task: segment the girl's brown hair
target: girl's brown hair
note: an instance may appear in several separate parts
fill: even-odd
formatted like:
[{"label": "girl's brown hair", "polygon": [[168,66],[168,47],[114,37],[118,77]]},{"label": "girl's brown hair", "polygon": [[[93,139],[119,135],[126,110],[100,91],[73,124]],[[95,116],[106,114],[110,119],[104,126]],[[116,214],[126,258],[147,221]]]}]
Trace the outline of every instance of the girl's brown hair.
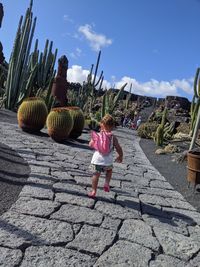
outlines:
[{"label": "girl's brown hair", "polygon": [[100,123],[107,127],[111,128],[114,127],[115,123],[114,119],[113,118],[110,114],[107,114],[102,118]]}]

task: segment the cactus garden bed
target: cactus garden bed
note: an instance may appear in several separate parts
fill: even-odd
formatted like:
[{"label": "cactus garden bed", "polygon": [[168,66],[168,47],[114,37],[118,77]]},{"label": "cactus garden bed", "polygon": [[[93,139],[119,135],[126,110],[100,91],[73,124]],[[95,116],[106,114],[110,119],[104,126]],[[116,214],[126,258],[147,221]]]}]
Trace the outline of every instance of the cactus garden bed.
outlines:
[{"label": "cactus garden bed", "polygon": [[177,144],[180,149],[179,153],[171,154],[168,153],[159,155],[154,152],[159,148],[155,146],[155,142],[151,139],[145,139],[141,138],[140,145],[144,152],[147,157],[152,164],[166,179],[174,188],[184,196],[187,201],[191,204],[200,212],[200,188],[199,186],[194,194],[193,189],[193,185],[188,189],[187,178],[186,180],[187,174],[187,161],[179,162],[178,164],[177,160],[181,154],[189,148],[189,141],[181,141]]}]

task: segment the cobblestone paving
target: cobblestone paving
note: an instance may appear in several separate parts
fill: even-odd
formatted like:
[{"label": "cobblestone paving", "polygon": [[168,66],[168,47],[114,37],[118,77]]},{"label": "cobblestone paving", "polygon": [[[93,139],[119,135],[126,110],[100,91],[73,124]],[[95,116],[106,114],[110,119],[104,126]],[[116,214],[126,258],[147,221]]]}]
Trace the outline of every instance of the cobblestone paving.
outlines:
[{"label": "cobblestone paving", "polygon": [[82,134],[80,141],[59,144],[54,142],[46,136],[35,136],[23,133],[17,125],[0,122],[0,128],[1,142],[11,147],[28,162],[31,169],[31,173],[27,183],[23,188],[16,203],[0,217],[0,266],[13,267],[19,266],[23,267],[44,266],[52,267],[81,266],[106,266],[167,267],[200,266],[200,215],[159,173],[150,163],[140,148],[138,138],[133,136],[133,131],[118,129],[116,133],[124,149],[124,164],[115,164],[113,176],[111,183],[111,192],[107,193],[103,191],[104,177],[100,179],[97,199],[91,199],[87,197],[87,192],[90,188],[90,180],[91,174],[88,168],[93,151],[88,149],[87,141],[89,137],[87,133]]}]

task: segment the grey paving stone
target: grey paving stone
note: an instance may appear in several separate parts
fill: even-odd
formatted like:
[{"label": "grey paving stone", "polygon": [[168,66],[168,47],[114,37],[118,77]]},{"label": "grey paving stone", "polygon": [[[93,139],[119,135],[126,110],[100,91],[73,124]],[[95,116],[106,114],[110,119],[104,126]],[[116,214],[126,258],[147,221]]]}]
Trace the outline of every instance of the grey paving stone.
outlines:
[{"label": "grey paving stone", "polygon": [[88,198],[88,196],[81,196],[72,194],[64,193],[56,193],[55,196],[55,201],[62,203],[66,203],[73,204],[80,206],[82,206],[90,208],[94,206],[94,204],[95,200],[91,198]]},{"label": "grey paving stone", "polygon": [[200,265],[200,252],[196,255],[195,256],[191,261],[190,259],[189,266],[186,267],[199,267]]},{"label": "grey paving stone", "polygon": [[112,188],[112,192],[113,191],[119,196],[128,196],[136,198],[138,198],[138,190],[137,188],[133,189],[129,189],[125,188],[124,189],[120,188]]},{"label": "grey paving stone", "polygon": [[199,241],[200,239],[200,228],[197,224],[196,226],[188,226],[189,236],[190,234],[191,238],[197,241]]},{"label": "grey paving stone", "polygon": [[77,206],[69,204],[68,204],[61,206],[61,207],[58,211],[51,215],[51,218],[70,222],[75,223],[86,223],[92,225],[99,225],[102,223],[103,217],[101,213],[95,210],[94,210],[84,207]]},{"label": "grey paving stone", "polygon": [[173,257],[165,255],[158,255],[158,257],[154,260],[150,261],[150,265],[148,266],[153,267],[187,267],[185,266],[189,267],[193,267],[190,265],[189,265],[185,262]]},{"label": "grey paving stone", "polygon": [[63,192],[71,194],[80,195],[82,195],[87,196],[87,192],[84,188],[84,187],[81,186],[73,183],[67,182],[58,182],[53,185],[53,187],[55,191],[56,192],[60,192],[64,193]]},{"label": "grey paving stone", "polygon": [[21,261],[22,257],[22,253],[21,250],[5,248],[4,247],[0,247],[0,266],[3,267],[14,267],[18,266]]},{"label": "grey paving stone", "polygon": [[63,151],[62,153],[55,150],[55,152],[53,154],[53,159],[61,161],[65,160],[70,161],[72,161],[74,159],[74,155],[70,155],[69,153],[66,153],[66,151]]},{"label": "grey paving stone", "polygon": [[196,253],[200,250],[200,242],[195,241],[195,240],[190,237],[187,237],[183,235],[173,232],[170,231],[166,229],[162,229],[160,228],[154,227],[154,232],[160,243],[163,248],[165,254],[175,257],[179,258],[179,259],[187,261]]},{"label": "grey paving stone", "polygon": [[53,213],[54,210],[60,206],[60,203],[51,201],[49,200],[43,200],[25,197],[20,197],[12,206],[10,210],[12,211],[35,216],[46,217],[52,213]]},{"label": "grey paving stone", "polygon": [[42,267],[46,266],[51,267],[64,267],[69,266],[69,267],[73,266],[88,267],[92,267],[94,264],[96,259],[95,258],[88,255],[83,254],[77,251],[72,250],[60,247],[42,246],[44,247],[30,247],[26,249],[24,258],[22,262],[21,267],[27,267],[40,266]]},{"label": "grey paving stone", "polygon": [[49,167],[39,166],[34,165],[30,165],[31,173],[46,174],[48,175],[50,172],[50,168]]},{"label": "grey paving stone", "polygon": [[81,230],[72,242],[71,242],[65,247],[70,248],[77,249],[78,251],[82,251],[89,252],[95,254],[101,255],[105,249],[112,245],[114,241],[116,234],[116,232],[111,230],[85,225],[81,228]]},{"label": "grey paving stone", "polygon": [[169,203],[171,207],[176,208],[189,210],[194,211],[196,211],[196,209],[190,204],[184,200],[175,199],[169,198],[165,198],[165,200]]},{"label": "grey paving stone", "polygon": [[139,219],[140,217],[139,213],[137,211],[130,209],[121,207],[121,206],[115,204],[102,202],[103,201],[98,201],[95,206],[95,209],[106,215],[107,215],[115,219],[130,219],[132,218]]},{"label": "grey paving stone", "polygon": [[168,182],[164,181],[152,180],[154,181],[150,181],[150,187],[155,188],[167,189],[172,190],[174,189]]},{"label": "grey paving stone", "polygon": [[143,187],[141,188],[145,187],[144,188],[149,186],[149,182],[148,180],[141,177],[134,177],[131,182],[123,182],[122,180],[122,188],[133,189]]},{"label": "grey paving stone", "polygon": [[81,224],[72,224],[72,227],[75,235],[79,232],[82,226]]},{"label": "grey paving stone", "polygon": [[66,171],[54,170],[55,171],[51,171],[51,175],[57,179],[57,181],[62,181],[75,182],[74,178],[67,172]]},{"label": "grey paving stone", "polygon": [[151,170],[146,171],[148,172],[144,172],[144,178],[146,178],[153,181],[154,180],[166,181],[165,177],[162,176],[159,172],[155,172]]},{"label": "grey paving stone", "polygon": [[54,177],[50,175],[46,174],[33,173],[33,171],[29,176],[28,180],[28,184],[31,186],[39,187],[40,186],[44,188],[48,188],[49,187],[45,185],[51,185],[56,182],[59,181]]},{"label": "grey paving stone", "polygon": [[109,266],[118,267],[147,267],[149,262],[151,258],[152,252],[150,249],[142,247],[143,246],[133,243],[127,241],[119,240],[114,245],[101,255],[97,261],[94,266],[97,267],[105,267]]},{"label": "grey paving stone", "polygon": [[68,223],[55,220],[49,220],[32,216],[23,215],[18,213],[8,212],[3,214],[0,220],[0,246],[4,246],[10,248],[22,248],[28,244],[37,245],[51,245],[66,244],[73,239],[73,233],[72,226]]},{"label": "grey paving stone", "polygon": [[163,229],[167,229],[173,232],[179,233],[184,235],[188,236],[188,230],[186,226],[188,226],[182,220],[178,219],[171,218],[171,219],[166,218],[162,217],[159,217],[145,214],[143,215],[142,216],[143,220],[150,226],[153,227],[157,227]]},{"label": "grey paving stone", "polygon": [[165,212],[168,214],[169,214],[169,216],[177,218],[181,218],[183,221],[188,223],[188,225],[193,225],[197,224],[200,225],[200,213],[196,212],[198,211],[193,211],[181,209],[173,208],[164,207],[163,210]]},{"label": "grey paving stone", "polygon": [[[90,176],[84,176],[86,177],[80,176],[74,176],[74,180],[75,180],[77,184],[87,186],[91,186],[91,181],[92,175]],[[111,189],[113,187],[115,187],[120,188],[121,186],[121,181],[113,179],[111,179],[110,184]],[[103,187],[105,182],[105,178],[101,177],[99,179],[98,187]]]},{"label": "grey paving stone", "polygon": [[141,245],[145,247],[149,248],[154,251],[159,251],[160,245],[156,238],[153,235],[153,233],[151,227],[141,220],[135,220],[131,219],[129,220],[125,220],[123,223],[121,228],[119,232],[119,239],[124,239]]},{"label": "grey paving stone", "polygon": [[183,196],[179,193],[176,191],[172,190],[168,190],[159,188],[160,189],[156,188],[139,188],[138,191],[139,193],[143,193],[143,194],[159,196],[164,197],[177,199],[184,200]]},{"label": "grey paving stone", "polygon": [[121,226],[121,220],[117,219],[114,219],[110,217],[106,216],[104,216],[104,219],[100,227],[107,229],[113,230],[117,232],[117,229],[118,231],[120,224]]},{"label": "grey paving stone", "polygon": [[42,199],[49,200],[53,200],[54,194],[52,190],[52,186],[36,183],[35,184],[29,185],[25,185],[20,193],[20,197],[28,197]]},{"label": "grey paving stone", "polygon": [[142,214],[146,214],[154,216],[167,218],[171,218],[169,214],[168,214],[162,210],[161,206],[157,205],[153,205],[146,203],[141,203],[141,210]]},{"label": "grey paving stone", "polygon": [[31,166],[35,167],[33,166],[48,168],[46,167],[53,168],[57,168],[57,163],[53,163],[49,161],[43,161],[33,160],[29,160],[28,162],[31,168],[33,167]]},{"label": "grey paving stone", "polygon": [[[56,165],[55,170],[61,167],[67,171],[70,171],[72,169],[78,169],[78,165],[67,161],[56,161]],[[54,169],[53,167],[52,169]]]},{"label": "grey paving stone", "polygon": [[[116,197],[115,191],[114,193],[112,189],[114,188],[111,188],[110,192],[105,192],[102,188],[98,188],[96,196],[96,200],[98,201],[109,202],[113,202],[111,203],[115,202],[115,195]],[[91,191],[91,187],[87,189],[89,190],[87,191]]]},{"label": "grey paving stone", "polygon": [[158,205],[166,207],[170,207],[170,203],[168,203],[164,197],[152,195],[145,194],[141,194],[140,193],[139,198],[141,202],[155,205]]},{"label": "grey paving stone", "polygon": [[138,198],[134,197],[136,198],[128,196],[122,196],[118,195],[116,199],[116,203],[124,207],[125,207],[135,210],[139,212],[141,212],[140,206],[140,202]]}]

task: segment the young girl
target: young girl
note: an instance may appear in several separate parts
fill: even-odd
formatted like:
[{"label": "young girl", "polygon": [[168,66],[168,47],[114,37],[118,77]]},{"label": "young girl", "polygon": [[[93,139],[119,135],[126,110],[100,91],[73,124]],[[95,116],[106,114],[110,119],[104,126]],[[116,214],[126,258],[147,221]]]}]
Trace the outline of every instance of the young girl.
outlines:
[{"label": "young girl", "polygon": [[[113,148],[115,148],[118,154],[117,159],[116,157],[115,161],[121,163],[123,159],[123,152],[121,147],[118,142],[118,140],[116,136],[112,134],[112,131],[114,127],[115,123],[113,118],[111,115],[107,114],[102,119],[100,123],[100,129],[111,136],[111,149],[110,153],[105,155],[101,154],[98,150],[95,151],[92,158],[91,163],[93,167],[94,171],[92,178],[92,191],[88,193],[89,198],[90,197],[95,197],[96,195],[97,188],[98,184],[98,182],[101,172],[106,172],[106,176],[105,180],[104,189],[105,192],[109,192],[110,188],[109,184],[112,176],[113,160]],[[88,146],[93,147],[94,143],[94,139],[93,141],[92,138]]]}]

